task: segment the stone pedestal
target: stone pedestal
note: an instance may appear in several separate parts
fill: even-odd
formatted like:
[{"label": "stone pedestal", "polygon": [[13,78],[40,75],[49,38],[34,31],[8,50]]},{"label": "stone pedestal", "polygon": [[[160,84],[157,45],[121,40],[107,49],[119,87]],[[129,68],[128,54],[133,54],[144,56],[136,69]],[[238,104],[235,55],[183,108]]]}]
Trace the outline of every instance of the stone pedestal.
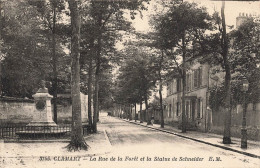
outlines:
[{"label": "stone pedestal", "polygon": [[36,94],[33,95],[33,96],[35,100],[35,109],[33,119],[28,125],[29,126],[57,126],[55,122],[54,122],[52,118],[51,103],[51,98],[54,96],[49,95],[48,90],[43,84],[42,88],[39,89]]}]

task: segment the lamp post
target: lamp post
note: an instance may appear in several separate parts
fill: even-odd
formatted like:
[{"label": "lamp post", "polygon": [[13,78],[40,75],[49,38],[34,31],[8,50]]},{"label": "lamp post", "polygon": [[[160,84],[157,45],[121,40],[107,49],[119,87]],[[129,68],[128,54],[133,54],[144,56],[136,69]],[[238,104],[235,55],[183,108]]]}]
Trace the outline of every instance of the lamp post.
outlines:
[{"label": "lamp post", "polygon": [[242,121],[241,136],[241,148],[246,149],[247,147],[247,135],[246,120],[246,114],[247,106],[246,97],[246,93],[248,90],[249,83],[247,79],[245,78],[247,77],[243,77],[242,79],[242,83],[243,99],[243,117]]}]

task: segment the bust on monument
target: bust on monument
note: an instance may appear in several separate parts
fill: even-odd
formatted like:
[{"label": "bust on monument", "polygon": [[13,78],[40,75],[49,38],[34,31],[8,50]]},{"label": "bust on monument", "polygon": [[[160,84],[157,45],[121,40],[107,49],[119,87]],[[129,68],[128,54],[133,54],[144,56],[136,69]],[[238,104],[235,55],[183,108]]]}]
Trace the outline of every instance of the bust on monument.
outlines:
[{"label": "bust on monument", "polygon": [[40,84],[40,88],[38,89],[37,93],[48,93],[48,90],[45,86],[45,82],[43,79]]}]

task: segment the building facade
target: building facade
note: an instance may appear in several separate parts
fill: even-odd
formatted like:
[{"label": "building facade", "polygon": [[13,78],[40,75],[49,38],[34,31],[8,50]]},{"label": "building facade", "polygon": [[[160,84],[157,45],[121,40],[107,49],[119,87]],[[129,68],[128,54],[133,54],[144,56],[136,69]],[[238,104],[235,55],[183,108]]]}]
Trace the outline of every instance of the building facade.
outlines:
[{"label": "building facade", "polygon": [[[201,64],[195,61],[192,61],[187,63],[190,68],[187,72],[186,77],[186,89],[185,104],[185,108],[187,119],[188,129],[196,129],[203,130],[207,129],[208,118],[206,113],[209,81],[209,65],[205,64]],[[170,80],[167,84],[167,95],[166,99],[167,105],[165,119],[165,123],[174,125],[178,124],[179,126],[181,125],[182,107],[182,78],[175,78]]]}]

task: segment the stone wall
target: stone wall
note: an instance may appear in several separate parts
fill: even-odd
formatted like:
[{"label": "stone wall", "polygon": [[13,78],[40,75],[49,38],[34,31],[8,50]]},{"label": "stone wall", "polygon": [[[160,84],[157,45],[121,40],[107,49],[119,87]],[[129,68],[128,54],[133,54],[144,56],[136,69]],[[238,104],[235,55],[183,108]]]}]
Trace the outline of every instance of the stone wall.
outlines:
[{"label": "stone wall", "polygon": [[[6,123],[10,124],[17,123],[28,124],[33,118],[35,107],[34,100],[30,99],[13,98],[9,97],[2,97],[4,98],[0,98],[0,124],[4,124]],[[61,123],[71,123],[72,111],[71,100],[69,99],[64,98],[61,102],[60,100],[58,106],[57,104],[57,109],[58,113],[57,116],[58,120],[58,124]],[[88,106],[87,102],[88,100],[88,96],[83,94],[81,94],[81,102],[82,118],[82,122],[87,124],[88,120]],[[53,110],[53,105],[52,108]]]},{"label": "stone wall", "polygon": [[34,100],[26,99],[15,98],[7,97],[2,97],[4,98],[0,98],[0,122],[1,124],[8,123],[28,123],[32,120],[33,116],[34,108],[35,110]]},{"label": "stone wall", "polygon": [[[71,101],[70,97],[62,97],[62,96],[58,99],[60,99],[58,106],[57,104],[57,109],[58,113],[57,115],[58,123],[71,123],[72,112],[72,108]],[[85,95],[81,93],[81,111],[82,121],[83,123],[87,123],[88,121],[88,95]],[[93,110],[92,108],[92,112],[93,113]],[[92,114],[92,116],[94,115]],[[93,108],[93,105],[92,106]]]},{"label": "stone wall", "polygon": [[[260,103],[253,105],[251,102],[248,106],[246,115],[247,127],[248,139],[255,140],[260,140]],[[232,109],[231,124],[231,136],[240,138],[241,137],[242,117],[243,109],[241,105],[238,105],[236,108]],[[220,109],[212,111],[212,123],[210,127],[209,131],[214,133],[223,134],[224,124],[224,120],[223,118],[224,114],[224,110],[220,108]]]}]

